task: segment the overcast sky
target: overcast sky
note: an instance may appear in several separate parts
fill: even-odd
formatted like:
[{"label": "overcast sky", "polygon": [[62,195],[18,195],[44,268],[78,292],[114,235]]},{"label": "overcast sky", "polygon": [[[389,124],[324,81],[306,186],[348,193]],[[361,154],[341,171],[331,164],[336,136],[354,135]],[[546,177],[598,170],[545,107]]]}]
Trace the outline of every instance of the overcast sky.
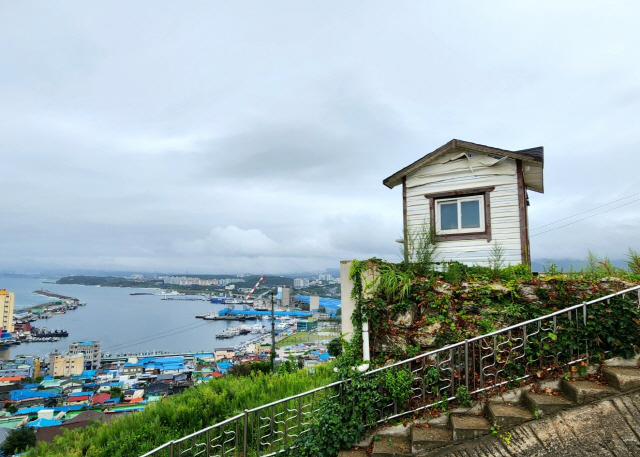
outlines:
[{"label": "overcast sky", "polygon": [[[396,261],[402,224],[401,188],[384,188],[381,180],[453,138],[514,150],[537,146],[545,147],[545,194],[531,193],[530,221],[533,229],[640,192],[640,5],[636,2],[512,2],[350,1],[32,2],[0,1],[0,271],[35,271],[52,268],[83,268],[204,273],[312,271],[338,267],[340,260],[375,256]],[[621,259],[629,247],[640,250],[640,194],[555,225],[532,231],[532,258],[584,258],[587,249]],[[630,204],[548,233],[534,234],[626,203]]]}]

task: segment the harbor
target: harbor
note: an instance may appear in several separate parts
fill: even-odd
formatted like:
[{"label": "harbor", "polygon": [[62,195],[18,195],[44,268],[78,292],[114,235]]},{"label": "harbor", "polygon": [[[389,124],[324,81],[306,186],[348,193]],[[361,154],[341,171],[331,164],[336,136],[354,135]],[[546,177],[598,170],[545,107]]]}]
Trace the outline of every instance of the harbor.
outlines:
[{"label": "harbor", "polygon": [[[253,333],[233,335],[227,338],[215,338],[226,329],[245,323],[249,326],[258,322],[271,331],[270,304],[268,300],[254,299],[254,311],[263,311],[252,316],[243,316],[237,313],[220,313],[230,305],[201,301],[182,301],[162,300],[163,296],[161,289],[106,287],[61,284],[45,284],[49,292],[68,299],[75,299],[88,305],[66,310],[64,314],[52,314],[47,318],[37,317],[38,323],[47,322],[42,325],[29,320],[44,313],[33,313],[27,321],[32,326],[50,330],[65,329],[69,337],[60,336],[58,341],[48,340],[34,340],[29,344],[17,344],[0,351],[0,358],[7,359],[22,355],[43,356],[57,349],[63,351],[67,349],[70,341],[101,340],[104,353],[163,353],[168,351],[172,353],[210,351],[223,345],[240,346],[263,335]],[[42,289],[44,281],[32,279],[6,279],[7,288],[16,291],[16,312],[43,309],[49,304],[39,301],[46,296],[33,292]],[[218,320],[206,320],[203,316],[210,313],[222,314],[226,318]],[[283,329],[277,329],[278,333],[282,333]]]}]

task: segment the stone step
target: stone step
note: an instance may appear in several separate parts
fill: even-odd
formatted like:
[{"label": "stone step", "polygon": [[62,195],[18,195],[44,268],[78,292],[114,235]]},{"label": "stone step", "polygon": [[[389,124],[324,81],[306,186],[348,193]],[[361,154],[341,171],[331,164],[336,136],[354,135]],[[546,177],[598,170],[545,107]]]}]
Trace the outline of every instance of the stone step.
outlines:
[{"label": "stone step", "polygon": [[581,405],[593,402],[597,400],[602,399],[615,394],[617,391],[613,388],[609,386],[602,386],[590,381],[570,381],[566,379],[563,379],[561,385],[563,392],[575,403]]},{"label": "stone step", "polygon": [[485,408],[485,413],[490,423],[501,428],[506,428],[521,424],[526,421],[534,419],[534,417],[531,412],[524,407],[519,405],[504,403],[488,403]]},{"label": "stone step", "polygon": [[608,383],[617,390],[624,392],[638,388],[640,388],[640,369],[628,367],[607,367],[605,366],[602,371],[606,378]]},{"label": "stone step", "polygon": [[366,450],[362,448],[358,448],[360,449],[356,449],[342,450],[339,452],[338,457],[367,457]]},{"label": "stone step", "polygon": [[412,449],[413,453],[419,453],[448,445],[452,443],[453,432],[443,427],[418,427],[414,425],[412,432]]},{"label": "stone step", "polygon": [[452,432],[452,439],[456,442],[473,439],[491,433],[491,426],[488,420],[484,417],[468,415],[458,415],[452,414],[450,417],[450,424]]},{"label": "stone step", "polygon": [[544,393],[536,393],[529,391],[525,391],[522,398],[524,404],[535,417],[537,412],[538,418],[554,414],[564,409],[571,408],[574,404],[568,397],[563,394],[557,395],[558,394],[552,395]]},{"label": "stone step", "polygon": [[411,445],[408,438],[392,437],[383,437],[383,438],[374,440],[372,457],[407,457],[412,456]]}]

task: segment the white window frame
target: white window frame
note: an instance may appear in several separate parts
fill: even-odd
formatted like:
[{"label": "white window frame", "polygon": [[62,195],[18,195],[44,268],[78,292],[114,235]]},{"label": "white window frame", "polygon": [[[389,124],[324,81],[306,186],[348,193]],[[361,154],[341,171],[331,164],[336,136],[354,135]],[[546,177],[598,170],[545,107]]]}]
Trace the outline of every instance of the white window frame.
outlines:
[{"label": "white window frame", "polygon": [[[436,234],[440,235],[455,234],[466,234],[481,233],[485,232],[485,208],[484,195],[476,195],[471,196],[437,199],[435,202],[436,230]],[[480,227],[463,229],[461,221],[462,216],[461,211],[461,203],[469,201],[479,201],[479,215]],[[441,204],[453,203],[451,202],[457,202],[458,228],[443,230],[441,228]]]}]

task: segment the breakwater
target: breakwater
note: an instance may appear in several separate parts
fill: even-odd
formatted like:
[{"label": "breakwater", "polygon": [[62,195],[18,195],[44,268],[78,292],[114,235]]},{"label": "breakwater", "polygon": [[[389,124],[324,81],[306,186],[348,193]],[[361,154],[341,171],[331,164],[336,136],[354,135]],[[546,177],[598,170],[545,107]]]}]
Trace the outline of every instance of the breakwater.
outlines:
[{"label": "breakwater", "polygon": [[56,298],[62,300],[66,300],[79,301],[77,298],[69,296],[63,295],[46,290],[42,289],[39,290],[36,290],[32,292],[34,293],[42,295],[53,298]]}]

